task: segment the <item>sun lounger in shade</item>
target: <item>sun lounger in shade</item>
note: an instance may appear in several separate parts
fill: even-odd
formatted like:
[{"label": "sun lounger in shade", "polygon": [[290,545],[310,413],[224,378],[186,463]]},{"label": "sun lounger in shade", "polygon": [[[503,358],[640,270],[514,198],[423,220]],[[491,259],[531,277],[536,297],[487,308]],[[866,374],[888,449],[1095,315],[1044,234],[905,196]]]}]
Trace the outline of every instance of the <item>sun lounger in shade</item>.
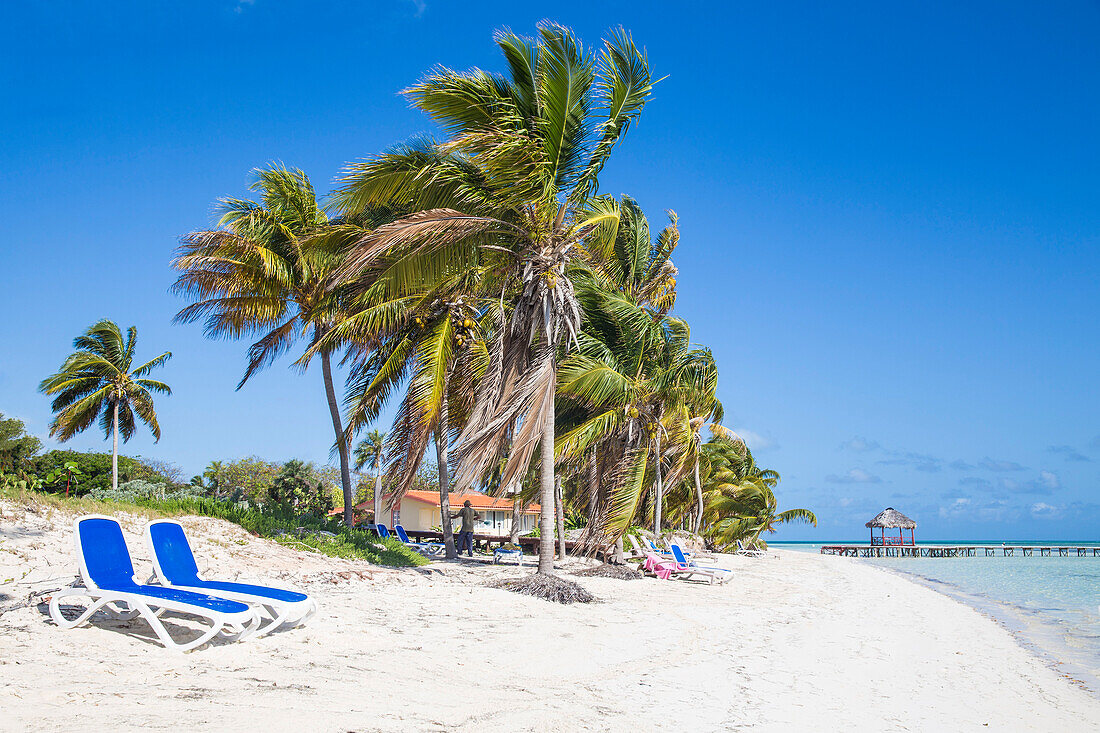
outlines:
[{"label": "sun lounger in shade", "polygon": [[288,622],[300,625],[309,619],[317,610],[317,603],[304,593],[261,585],[205,580],[199,574],[195,559],[182,525],[175,520],[156,520],[146,524],[145,537],[153,562],[156,579],[165,587],[198,592],[260,607],[266,612],[269,620],[256,630],[257,635],[263,635]]},{"label": "sun lounger in shade", "polygon": [[[645,541],[648,546],[650,551],[659,555],[667,557],[674,557],[673,553],[669,550],[661,550],[652,539],[645,538]],[[704,559],[714,561],[714,556],[703,553],[688,551],[681,548],[682,553],[690,560]]]},{"label": "sun lounger in shade", "polygon": [[766,556],[766,552],[755,548],[751,543],[747,546],[737,539],[736,543],[738,548],[736,555],[742,555],[752,557],[761,557]]},{"label": "sun lounger in shade", "polygon": [[[133,564],[119,523],[113,518],[89,514],[74,521],[75,545],[83,587],[66,588],[53,594],[49,606],[50,617],[62,628],[73,628],[89,620],[93,614],[103,608],[126,620],[140,616],[147,622],[165,647],[180,651],[187,651],[201,646],[222,632],[233,637],[241,638],[255,631],[261,622],[258,612],[241,602],[194,591],[137,584]],[[212,624],[196,639],[181,643],[174,640],[159,617],[165,610],[206,618]],[[61,613],[60,602],[72,598],[84,598],[92,600],[87,608],[73,620],[66,619]]]},{"label": "sun lounger in shade", "polygon": [[430,555],[436,555],[445,552],[445,545],[441,543],[413,542],[409,537],[402,525],[398,524],[393,528],[399,540],[408,547],[422,553]]}]

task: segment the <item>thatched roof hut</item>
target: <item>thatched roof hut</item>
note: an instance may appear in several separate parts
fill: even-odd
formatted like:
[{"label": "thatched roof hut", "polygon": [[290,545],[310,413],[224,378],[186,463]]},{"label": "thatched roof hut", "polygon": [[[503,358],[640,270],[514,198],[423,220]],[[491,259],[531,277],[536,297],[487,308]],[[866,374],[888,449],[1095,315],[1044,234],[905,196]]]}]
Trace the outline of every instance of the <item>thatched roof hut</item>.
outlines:
[{"label": "thatched roof hut", "polygon": [[915,529],[916,522],[893,508],[888,507],[874,518],[864,525],[869,528],[886,528],[893,529],[897,528],[908,529]]},{"label": "thatched roof hut", "polygon": [[[871,529],[871,545],[915,545],[915,532],[916,522],[893,508],[890,506],[864,525]],[[897,530],[897,537],[886,537],[886,529]],[[903,529],[910,529],[910,540],[906,542],[903,535]],[[875,527],[880,529],[880,535],[876,538],[874,532]]]}]

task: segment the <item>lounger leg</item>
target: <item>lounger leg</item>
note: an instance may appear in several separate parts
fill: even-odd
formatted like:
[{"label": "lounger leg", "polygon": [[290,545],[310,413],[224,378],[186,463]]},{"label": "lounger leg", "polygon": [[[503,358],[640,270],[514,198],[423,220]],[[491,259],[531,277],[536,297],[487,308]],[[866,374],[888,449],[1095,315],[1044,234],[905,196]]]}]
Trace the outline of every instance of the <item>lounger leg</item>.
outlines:
[{"label": "lounger leg", "polygon": [[264,609],[272,619],[269,623],[258,628],[255,632],[256,637],[262,637],[284,624],[288,620],[289,614],[285,611],[279,612],[276,607],[264,605]]},{"label": "lounger leg", "polygon": [[295,627],[302,626],[315,615],[318,609],[318,605],[314,599],[310,599],[310,609],[296,622]]},{"label": "lounger leg", "polygon": [[[83,623],[102,607],[111,602],[107,599],[98,598],[86,589],[66,589],[57,592],[52,596],[49,606],[50,616],[59,627],[67,629],[73,628]],[[79,615],[75,620],[69,621],[61,614],[59,605],[62,598],[70,597],[83,597],[92,601],[84,612]]]},{"label": "lounger leg", "polygon": [[144,603],[139,601],[134,604],[166,648],[181,652],[185,652],[203,645],[209,641],[221,631],[225,624],[211,619],[212,626],[198,638],[189,642],[181,644],[174,641],[158,616]]},{"label": "lounger leg", "polygon": [[243,625],[233,624],[227,624],[223,627],[222,632],[227,634],[227,636],[238,641],[245,639],[255,634],[262,620],[259,614],[255,613],[252,618],[248,623]]},{"label": "lounger leg", "polygon": [[116,614],[122,620],[128,621],[140,616],[139,612],[126,603],[121,602],[112,602],[107,604],[107,608]]}]

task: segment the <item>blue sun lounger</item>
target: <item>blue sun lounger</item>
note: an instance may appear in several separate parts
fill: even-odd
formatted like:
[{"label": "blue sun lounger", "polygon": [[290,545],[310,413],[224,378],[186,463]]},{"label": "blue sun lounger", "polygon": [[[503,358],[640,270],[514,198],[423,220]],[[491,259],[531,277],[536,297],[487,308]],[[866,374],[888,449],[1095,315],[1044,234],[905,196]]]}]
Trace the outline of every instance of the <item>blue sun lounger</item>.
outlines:
[{"label": "blue sun lounger", "polygon": [[305,593],[260,585],[206,580],[199,575],[196,561],[182,525],[174,520],[154,520],[145,526],[145,538],[153,562],[155,577],[165,587],[203,593],[260,607],[264,610],[269,620],[255,631],[259,637],[290,621],[296,626],[305,623],[317,610],[317,603]]},{"label": "blue sun lounger", "polygon": [[390,535],[387,527],[383,524],[369,524],[365,525],[367,529],[374,532],[379,538],[388,538]]},{"label": "blue sun lounger", "polygon": [[401,542],[412,549],[432,555],[437,555],[445,551],[445,545],[441,543],[413,542],[409,537],[402,525],[398,524],[393,529]]},{"label": "blue sun lounger", "polygon": [[676,543],[669,543],[676,565],[674,572],[678,575],[692,576],[699,575],[707,578],[712,585],[716,580],[720,583],[728,582],[732,577],[732,571],[727,569],[714,566],[702,566],[687,559],[682,548]]},{"label": "blue sun lounger", "polygon": [[[167,648],[183,652],[199,647],[223,632],[231,637],[242,638],[256,631],[261,621],[258,612],[242,602],[191,591],[137,584],[130,555],[119,523],[113,518],[97,515],[86,515],[74,521],[75,545],[83,587],[66,588],[54,593],[49,604],[49,614],[58,627],[71,629],[89,620],[98,610],[105,609],[126,621],[141,616]],[[182,643],[174,641],[159,617],[166,611],[194,615],[209,620],[211,625],[198,638]],[[74,598],[90,599],[91,603],[73,620],[65,619],[60,610],[61,601]]]}]

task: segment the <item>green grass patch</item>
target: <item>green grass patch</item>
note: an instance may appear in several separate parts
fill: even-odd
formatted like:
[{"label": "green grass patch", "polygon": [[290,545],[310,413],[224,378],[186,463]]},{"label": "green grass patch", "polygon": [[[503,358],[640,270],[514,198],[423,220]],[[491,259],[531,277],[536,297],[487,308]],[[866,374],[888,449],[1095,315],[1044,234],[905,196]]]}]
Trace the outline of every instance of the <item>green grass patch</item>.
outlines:
[{"label": "green grass patch", "polygon": [[[229,521],[258,536],[270,539],[284,545],[335,557],[364,560],[376,564],[399,567],[411,567],[427,564],[427,559],[392,538],[378,538],[371,532],[360,529],[349,529],[338,520],[242,506],[234,503],[202,498],[186,497],[175,499],[142,498],[131,501],[102,501],[84,497],[68,499],[61,495],[8,487],[0,489],[0,496],[17,503],[45,508],[53,508],[83,514],[114,514],[121,511],[149,518],[174,517],[189,515],[207,516]],[[333,533],[333,538],[321,532]]]}]

